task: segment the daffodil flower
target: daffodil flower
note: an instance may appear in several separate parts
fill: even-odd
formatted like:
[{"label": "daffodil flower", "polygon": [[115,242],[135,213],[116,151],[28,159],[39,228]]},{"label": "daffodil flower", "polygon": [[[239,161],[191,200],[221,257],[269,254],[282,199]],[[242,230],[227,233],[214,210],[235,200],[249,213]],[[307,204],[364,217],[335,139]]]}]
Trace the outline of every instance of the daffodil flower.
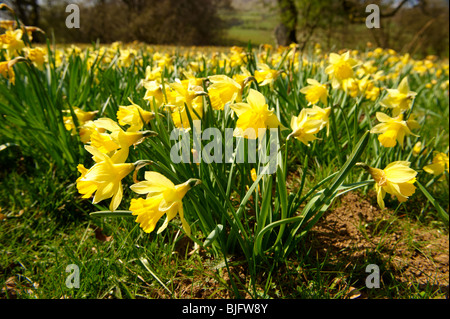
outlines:
[{"label": "daffodil flower", "polygon": [[[133,145],[137,145],[143,141],[146,137],[157,134],[151,131],[125,131],[113,120],[109,118],[101,118],[94,121],[94,124],[97,129],[90,134],[90,141],[91,145],[103,153],[109,154],[120,149],[124,150],[127,149]],[[99,129],[103,131],[102,133]]]},{"label": "daffodil flower", "polygon": [[[87,122],[92,120],[98,112],[99,111],[85,111],[77,107],[73,107],[73,111],[77,119],[80,126],[81,126]],[[76,129],[72,116],[63,116],[63,119],[66,130],[71,131],[72,131],[72,135],[76,133]],[[71,112],[68,110],[64,111],[67,112]]]},{"label": "daffodil flower", "polygon": [[410,168],[410,162],[404,161],[397,161],[389,164],[383,170],[370,167],[364,164],[358,163],[366,169],[375,181],[375,187],[377,194],[377,200],[378,204],[381,209],[385,208],[384,198],[387,192],[388,193],[396,197],[399,202],[405,202],[410,196],[414,194],[416,187],[413,185],[416,180],[417,172]]},{"label": "daffodil flower", "polygon": [[26,55],[29,60],[33,62],[33,63],[38,69],[43,70],[44,64],[46,61],[46,53],[43,48],[36,47],[38,48],[26,48],[27,55]]},{"label": "daffodil flower", "polygon": [[419,141],[413,146],[412,153],[415,156],[419,156],[420,154],[425,155],[427,152],[426,147],[424,150],[422,144],[422,143],[423,142]]},{"label": "daffodil flower", "polygon": [[385,89],[389,93],[379,102],[383,107],[393,108],[393,116],[397,116],[399,114],[403,111],[409,110],[411,108],[412,102],[417,93],[410,91],[408,81],[406,76],[400,83],[397,89]]},{"label": "daffodil flower", "polygon": [[172,120],[177,128],[189,128],[190,126],[189,119],[186,108],[187,106],[192,119],[197,120],[201,119],[203,115],[203,95],[207,94],[196,80],[200,81],[200,79],[188,79],[181,81],[178,80],[169,84],[170,89],[172,90],[170,94],[166,91],[167,103],[171,109]]},{"label": "daffodil flower", "polygon": [[[449,173],[449,157],[445,153],[439,152],[434,152],[433,157],[432,164],[427,165],[423,167],[424,171],[428,173],[433,175],[438,176],[445,172]],[[440,181],[445,180],[445,175],[444,175],[439,179]]]},{"label": "daffodil flower", "polygon": [[255,72],[255,76],[254,76],[256,80],[259,84],[260,86],[264,86],[273,83],[276,79],[280,73],[278,70],[271,69],[267,64],[262,63],[258,63],[257,65],[257,69]]},{"label": "daffodil flower", "polygon": [[306,112],[310,120],[320,120],[322,123],[320,127],[320,131],[321,130],[325,127],[327,127],[327,137],[329,134],[330,125],[329,122],[329,118],[331,111],[331,107],[323,108],[318,107],[320,106],[314,105],[313,104],[312,108],[308,108],[307,107]]},{"label": "daffodil flower", "polygon": [[329,60],[329,64],[324,71],[331,77],[332,81],[332,88],[339,88],[343,82],[343,81],[354,77],[354,72],[353,68],[357,66],[358,62],[352,58],[350,58],[350,50],[341,55],[334,53],[330,53]]},{"label": "daffodil flower", "polygon": [[22,40],[23,32],[21,29],[17,29],[13,31],[7,30],[4,34],[0,35],[0,43],[1,47],[7,49],[9,53],[22,50],[25,46],[24,42]]},{"label": "daffodil flower", "polygon": [[372,133],[379,134],[378,139],[384,147],[395,147],[398,141],[402,148],[403,148],[404,137],[407,135],[411,135],[418,136],[411,132],[411,129],[418,128],[419,124],[415,120],[411,119],[404,121],[403,118],[403,114],[399,114],[397,117],[393,118],[390,117],[384,113],[380,112],[376,112],[376,117],[381,123],[372,128],[370,132]]},{"label": "daffodil flower", "polygon": [[143,128],[144,124],[148,124],[150,120],[152,120],[155,116],[153,112],[146,111],[142,109],[139,105],[135,104],[131,99],[129,99],[132,104],[128,106],[119,106],[119,110],[117,112],[117,117],[119,124],[124,126],[129,125],[127,132],[135,132],[140,130]]},{"label": "daffodil flower", "polygon": [[309,103],[310,104],[316,104],[320,101],[321,102],[325,105],[327,104],[327,99],[328,93],[326,85],[321,83],[314,79],[307,79],[307,83],[310,84],[299,91],[304,94],[306,99]]},{"label": "daffodil flower", "polygon": [[14,70],[10,64],[9,61],[3,61],[5,62],[0,62],[0,75],[1,75],[5,78],[6,78],[13,84],[15,84],[15,75]]},{"label": "daffodil flower", "polygon": [[304,144],[308,146],[311,141],[318,139],[315,135],[319,132],[324,122],[319,119],[312,119],[308,117],[308,113],[307,109],[302,109],[298,116],[293,116],[290,123],[292,131],[292,133],[288,135],[287,140],[288,140],[292,137],[296,138]]},{"label": "daffodil flower", "polygon": [[182,184],[175,185],[167,178],[161,174],[156,172],[147,171],[145,174],[145,180],[132,185],[130,188],[135,192],[139,194],[147,194],[146,198],[131,199],[130,210],[132,214],[137,216],[136,222],[139,223],[144,232],[149,233],[155,229],[157,223],[162,216],[166,213],[166,219],[162,226],[158,229],[157,233],[164,231],[168,224],[178,213],[184,230],[190,236],[190,227],[184,217],[183,205],[182,200],[189,189],[201,183],[196,179],[191,179]]},{"label": "daffodil flower", "polygon": [[[144,88],[147,90],[143,99],[148,101],[152,104],[150,105],[156,109],[157,109],[163,105],[164,101],[164,94],[165,92],[163,92],[161,84],[157,81],[145,81],[144,84]],[[156,105],[152,105],[154,101]],[[166,94],[167,94],[168,89],[167,91],[166,89]]]},{"label": "daffodil flower", "polygon": [[234,132],[234,136],[239,137],[244,137],[250,139],[255,139],[259,137],[259,133],[267,128],[272,128],[283,127],[275,114],[273,109],[269,109],[264,96],[259,92],[251,88],[247,97],[247,103],[237,103],[230,105],[230,108],[237,114],[238,118]]},{"label": "daffodil flower", "polygon": [[107,155],[103,153],[91,146],[85,145],[86,150],[93,155],[93,159],[96,163],[92,168],[86,169],[82,164],[78,165],[78,170],[81,174],[76,183],[79,193],[83,195],[82,198],[89,198],[95,193],[93,200],[94,205],[105,199],[112,198],[109,208],[112,211],[116,210],[122,200],[123,194],[122,179],[134,170],[134,164],[130,163],[124,163],[126,156],[120,152],[116,152],[111,158]]},{"label": "daffodil flower", "polygon": [[256,80],[248,70],[248,69],[243,66],[241,66],[241,73],[236,73],[238,74],[233,75],[232,79],[236,82],[241,86],[241,88],[245,87],[250,81]]},{"label": "daffodil flower", "polygon": [[208,93],[210,97],[211,103],[212,108],[216,110],[222,110],[225,104],[229,103],[240,102],[242,98],[242,86],[234,80],[225,75],[214,75],[208,77],[208,78],[212,84],[208,88]]}]

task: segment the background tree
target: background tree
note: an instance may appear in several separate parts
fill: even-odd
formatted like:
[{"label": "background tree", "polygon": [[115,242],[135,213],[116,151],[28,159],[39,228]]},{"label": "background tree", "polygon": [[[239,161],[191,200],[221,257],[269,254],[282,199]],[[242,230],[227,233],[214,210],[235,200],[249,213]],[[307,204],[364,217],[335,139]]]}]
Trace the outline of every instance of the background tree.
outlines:
[{"label": "background tree", "polygon": [[[280,17],[280,22],[275,31],[276,40],[278,45],[286,45],[292,42],[298,43],[302,51],[312,40],[326,45],[329,50],[335,43],[341,46],[351,46],[363,39],[374,42],[378,47],[391,48],[403,52],[410,50],[421,54],[445,54],[448,50],[448,34],[449,8],[448,1],[440,0],[319,0],[312,1],[306,0],[278,0],[271,3],[277,6]],[[377,29],[368,29],[365,24],[365,20],[368,15],[365,10],[368,4],[375,4],[379,6],[381,27]]]},{"label": "background tree", "polygon": [[119,1],[107,0],[80,0],[76,2],[80,8],[80,29],[69,29],[64,25],[67,14],[65,10],[66,6],[74,1],[60,0],[16,0],[12,5],[24,24],[38,26],[50,36],[54,35],[58,42],[91,42],[99,40],[104,43],[116,41],[130,42],[135,40],[156,44],[174,44],[195,45],[218,44],[220,40],[220,33],[223,27],[221,20],[216,12],[220,5],[220,0],[123,0]]}]

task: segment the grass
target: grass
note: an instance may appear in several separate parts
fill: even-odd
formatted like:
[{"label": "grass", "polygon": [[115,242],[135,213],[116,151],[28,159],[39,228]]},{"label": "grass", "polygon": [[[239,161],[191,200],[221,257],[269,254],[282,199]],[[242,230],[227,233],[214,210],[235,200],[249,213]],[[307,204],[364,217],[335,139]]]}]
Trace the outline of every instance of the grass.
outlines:
[{"label": "grass", "polygon": [[[47,174],[22,174],[12,171],[0,181],[2,214],[6,214],[0,224],[0,243],[2,250],[0,265],[1,298],[41,299],[80,298],[96,299],[173,298],[232,298],[236,293],[242,297],[247,296],[250,285],[248,274],[239,259],[231,259],[229,263],[233,275],[231,282],[224,263],[203,251],[190,254],[194,247],[192,241],[186,248],[186,238],[179,232],[144,235],[130,218],[87,218],[83,211],[90,211],[88,207],[59,176],[60,187],[55,189],[53,178],[50,183]],[[383,256],[383,245],[379,245],[356,264],[349,265],[347,260],[337,259],[332,252],[321,259],[305,240],[289,258],[279,264],[262,268],[256,284],[259,298],[339,299],[362,295],[368,298],[442,298],[445,294],[431,285],[401,281],[392,268],[390,259]],[[389,242],[388,234],[401,231],[410,235],[404,240],[412,250],[419,250],[429,243],[416,240],[416,231],[446,230],[441,226],[406,219],[393,215],[387,219],[377,221],[372,233]],[[367,274],[363,268],[370,263],[375,263],[381,267],[383,282],[382,289],[366,289],[364,284]],[[72,289],[66,287],[66,279],[69,274],[65,268],[72,263],[80,268],[80,288]],[[361,232],[369,237],[368,228],[362,227]]]},{"label": "grass", "polygon": [[250,29],[237,27],[233,27],[228,29],[226,38],[230,41],[237,45],[245,45],[250,42],[255,45],[263,44],[267,43],[268,44],[275,45],[275,42],[273,32],[269,30]]}]

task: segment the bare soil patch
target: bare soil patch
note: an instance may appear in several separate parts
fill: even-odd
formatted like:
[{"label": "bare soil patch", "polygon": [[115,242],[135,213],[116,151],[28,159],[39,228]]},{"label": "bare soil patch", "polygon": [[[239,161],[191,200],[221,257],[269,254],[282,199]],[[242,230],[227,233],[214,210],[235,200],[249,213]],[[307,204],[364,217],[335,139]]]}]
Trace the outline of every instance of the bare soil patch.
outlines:
[{"label": "bare soil patch", "polygon": [[[372,260],[374,264],[379,264],[381,271],[381,280],[392,280],[409,285],[416,284],[420,287],[439,290],[448,297],[449,275],[449,238],[447,234],[402,216],[393,216],[393,212],[389,210],[380,211],[376,203],[376,195],[372,193],[368,197],[364,198],[357,193],[349,193],[343,197],[335,208],[325,213],[309,234],[312,248],[317,254],[319,258],[327,258],[332,263],[341,264],[346,263],[350,269],[357,264],[360,268]],[[369,274],[363,274],[362,279]]]}]

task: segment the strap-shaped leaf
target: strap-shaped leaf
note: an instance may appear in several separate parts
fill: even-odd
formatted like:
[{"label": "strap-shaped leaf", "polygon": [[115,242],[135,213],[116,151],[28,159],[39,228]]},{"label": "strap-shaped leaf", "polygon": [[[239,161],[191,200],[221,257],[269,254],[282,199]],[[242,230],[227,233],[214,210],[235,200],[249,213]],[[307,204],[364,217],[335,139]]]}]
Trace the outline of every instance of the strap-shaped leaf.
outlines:
[{"label": "strap-shaped leaf", "polygon": [[446,212],[434,198],[426,189],[420,182],[416,181],[416,183],[419,189],[420,189],[430,202],[436,209],[439,215],[446,224],[450,223],[449,222],[449,216],[448,212]]},{"label": "strap-shaped leaf", "polygon": [[202,246],[207,247],[213,243],[223,230],[223,225],[219,224],[214,228],[214,229],[208,236],[204,242]]},{"label": "strap-shaped leaf", "polygon": [[90,216],[98,218],[107,217],[134,217],[131,211],[119,210],[115,211],[98,211],[90,213]]}]

